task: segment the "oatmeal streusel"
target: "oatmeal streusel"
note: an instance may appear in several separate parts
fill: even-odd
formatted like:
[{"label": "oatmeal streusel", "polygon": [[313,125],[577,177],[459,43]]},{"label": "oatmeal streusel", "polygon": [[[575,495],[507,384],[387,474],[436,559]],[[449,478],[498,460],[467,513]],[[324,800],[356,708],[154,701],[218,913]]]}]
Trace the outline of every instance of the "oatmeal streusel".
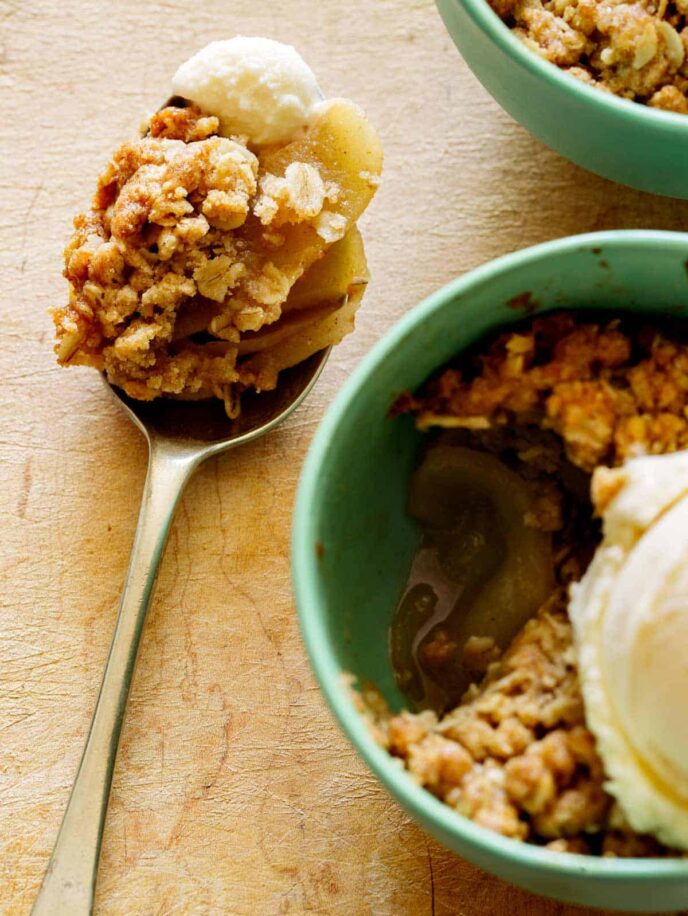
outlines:
[{"label": "oatmeal streusel", "polygon": [[555,850],[583,853],[600,852],[610,855],[658,855],[661,848],[652,838],[634,836],[604,788],[604,774],[593,738],[586,727],[564,590],[558,590],[521,632],[500,660],[492,664],[482,684],[472,687],[460,705],[440,718],[432,711],[391,715],[378,704],[373,717],[378,741],[400,760],[415,780],[461,814],[505,836],[543,844]]},{"label": "oatmeal streusel", "polygon": [[484,428],[500,428],[516,422],[552,430],[562,438],[569,460],[588,473],[600,464],[615,465],[640,454],[660,454],[688,447],[688,345],[670,339],[649,327],[640,329],[633,339],[621,330],[616,320],[603,325],[577,322],[569,315],[558,314],[535,319],[527,330],[502,335],[480,359],[480,369],[467,381],[459,370],[448,370],[428,385],[426,396],[400,400],[398,410],[413,410],[420,428],[447,425],[472,427],[478,419]]},{"label": "oatmeal streusel", "polygon": [[679,113],[688,113],[688,78],[686,14],[688,8],[681,2],[642,0],[638,2],[616,2],[612,0],[490,0],[491,6],[527,46],[547,60],[588,84],[628,99],[646,103],[653,107]]},{"label": "oatmeal streusel", "polygon": [[[218,136],[218,119],[193,107],[167,107],[151,118],[146,137],[121,145],[100,177],[91,210],[75,219],[75,232],[65,251],[65,273],[71,288],[69,305],[54,310],[58,359],[62,364],[95,366],[134,398],[149,399],[162,395],[195,399],[215,396],[224,400],[230,414],[235,411],[240,390],[274,388],[278,371],[335,342],[348,332],[365,284],[365,260],[354,223],[373,195],[382,160],[377,137],[354,104],[339,100],[326,105],[302,135],[281,146],[254,148],[243,138]],[[335,298],[310,301],[308,312],[291,316],[290,294],[302,299],[310,268],[322,259],[336,265],[342,247],[357,268],[350,277],[343,276]],[[297,347],[293,340],[306,328],[310,333]]]}]

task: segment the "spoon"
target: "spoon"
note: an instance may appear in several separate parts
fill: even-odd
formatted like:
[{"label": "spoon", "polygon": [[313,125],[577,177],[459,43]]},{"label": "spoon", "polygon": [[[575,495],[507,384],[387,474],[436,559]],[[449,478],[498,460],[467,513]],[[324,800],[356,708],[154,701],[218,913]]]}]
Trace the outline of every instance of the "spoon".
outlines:
[{"label": "spoon", "polygon": [[240,417],[230,421],[218,400],[194,402],[161,399],[145,402],[131,399],[106,381],[105,385],[148,440],[149,462],[138,523],[112,643],[85,748],[47,871],[32,912],[36,916],[80,916],[92,913],[99,855],[115,760],[142,630],[176,505],[191,475],[205,459],[260,437],[278,425],[305,399],[317,380],[330,352],[328,347],[280,375],[277,389],[263,393],[247,392],[242,396]]}]

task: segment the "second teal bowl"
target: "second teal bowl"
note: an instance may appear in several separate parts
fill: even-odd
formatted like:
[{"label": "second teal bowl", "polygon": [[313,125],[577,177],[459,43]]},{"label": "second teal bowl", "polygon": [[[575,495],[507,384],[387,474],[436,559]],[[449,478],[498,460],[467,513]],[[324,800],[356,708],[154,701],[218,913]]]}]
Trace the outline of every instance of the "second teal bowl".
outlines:
[{"label": "second teal bowl", "polygon": [[[340,393],[317,432],[302,473],[293,528],[293,580],[303,636],[320,686],[345,733],[374,773],[405,809],[437,839],[466,859],[530,891],[585,905],[640,911],[674,911],[688,907],[688,860],[608,859],[552,852],[504,838],[462,817],[419,786],[374,741],[354,705],[345,683],[346,672],[377,685],[395,710],[401,707],[404,699],[397,693],[388,654],[388,626],[406,579],[418,534],[405,513],[409,476],[415,463],[420,437],[408,417],[389,419],[389,409],[402,391],[416,388],[434,371],[485,334],[523,318],[512,306],[527,293],[540,310],[597,308],[688,315],[688,235],[654,232],[615,232],[572,237],[522,251],[485,265],[450,284],[413,309],[366,357]],[[359,796],[353,803],[365,807]]]},{"label": "second teal bowl", "polygon": [[688,116],[661,111],[623,99],[586,85],[543,59],[524,45],[496,15],[485,0],[436,0],[440,14],[456,46],[480,82],[509,114],[545,144],[579,165],[602,176],[642,190],[688,200]]}]

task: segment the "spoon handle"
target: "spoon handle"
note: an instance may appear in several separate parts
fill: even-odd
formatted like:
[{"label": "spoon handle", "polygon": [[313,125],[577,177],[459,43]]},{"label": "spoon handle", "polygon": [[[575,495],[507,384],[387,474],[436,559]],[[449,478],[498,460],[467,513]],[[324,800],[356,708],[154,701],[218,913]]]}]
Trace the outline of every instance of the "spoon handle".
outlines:
[{"label": "spoon handle", "polygon": [[197,462],[186,454],[161,449],[153,441],[150,451],[148,470],[133,548],[112,642],[94,714],[80,765],[46,874],[32,912],[36,916],[85,916],[92,912],[99,855],[115,760],[140,638],[162,555],[178,499]]}]

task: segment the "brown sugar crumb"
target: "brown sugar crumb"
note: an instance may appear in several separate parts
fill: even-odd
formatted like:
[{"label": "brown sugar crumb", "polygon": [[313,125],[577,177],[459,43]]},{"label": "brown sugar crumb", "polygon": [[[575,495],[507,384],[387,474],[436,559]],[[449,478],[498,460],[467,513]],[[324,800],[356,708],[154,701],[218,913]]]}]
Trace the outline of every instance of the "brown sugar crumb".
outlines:
[{"label": "brown sugar crumb", "polygon": [[686,7],[682,4],[659,2],[616,2],[612,0],[489,0],[493,9],[531,50],[586,83],[628,99],[646,103],[656,108],[679,113],[687,113],[688,69],[686,62]]},{"label": "brown sugar crumb", "polygon": [[174,345],[177,314],[188,303],[222,302],[228,291],[238,286],[248,271],[226,230],[243,225],[249,214],[249,201],[257,186],[258,162],[254,154],[234,141],[214,136],[188,143],[172,136],[175,123],[184,136],[196,136],[189,108],[183,110],[185,117],[179,124],[162,112],[159,118],[166,121],[164,136],[143,138],[120,146],[99,180],[91,214],[76,217],[74,234],[65,251],[65,274],[71,285],[70,304],[54,313],[58,331],[58,357],[62,363],[94,365],[133,397],[150,398],[160,394],[195,396],[210,391],[215,394],[238,380],[236,366],[238,334],[235,321],[227,322],[223,343],[213,351],[189,342],[183,347]]},{"label": "brown sugar crumb", "polygon": [[681,114],[688,114],[688,99],[684,93],[675,86],[668,85],[663,87],[652,95],[647,103],[651,106],[663,110]]},{"label": "brown sugar crumb", "polygon": [[554,431],[562,438],[568,460],[589,473],[599,464],[617,465],[630,457],[675,451],[688,446],[688,345],[667,339],[660,333],[624,332],[615,320],[607,324],[578,323],[570,315],[556,314],[534,319],[527,330],[503,335],[480,357],[477,371],[472,377],[452,368],[430,383],[423,397],[406,396],[402,409],[415,413],[419,427],[448,426],[453,418],[480,420],[486,427],[499,428],[516,422]]},{"label": "brown sugar crumb", "polygon": [[590,847],[587,841],[579,836],[572,838],[560,838],[551,841],[545,844],[545,848],[557,852],[563,852],[583,855],[587,855],[591,853]]},{"label": "brown sugar crumb", "polygon": [[633,834],[604,788],[604,774],[592,734],[586,729],[564,590],[560,588],[523,629],[500,660],[491,665],[481,685],[471,687],[460,705],[439,719],[431,710],[414,714],[406,710],[392,717],[377,697],[367,714],[375,723],[377,739],[402,762],[414,780],[466,817],[503,835],[540,844],[556,851],[618,855],[663,855],[668,852],[653,840]]},{"label": "brown sugar crumb", "polygon": [[[145,136],[119,147],[99,178],[91,209],[74,219],[74,232],[64,252],[65,276],[70,284],[69,303],[52,311],[57,331],[56,351],[60,364],[94,366],[132,397],[147,400],[162,396],[192,399],[216,397],[222,399],[230,416],[236,415],[241,390],[275,388],[278,372],[337,342],[353,328],[353,316],[363,294],[367,273],[365,255],[354,222],[375,191],[353,171],[363,160],[377,176],[382,159],[378,143],[363,114],[350,103],[340,99],[323,108],[304,133],[283,146],[254,150],[241,138],[218,137],[218,118],[203,114],[196,106],[168,106],[151,117]],[[341,228],[335,239],[322,232],[320,221],[326,209]],[[322,258],[318,277],[324,293],[319,299],[317,284],[305,297],[311,267]],[[306,297],[310,311],[288,316],[292,289],[301,310]]]},{"label": "brown sugar crumb", "polygon": [[602,826],[610,800],[602,788],[603,774],[602,766],[596,752],[593,737],[584,726],[579,725],[569,729],[559,729],[551,732],[542,740],[532,744],[524,754],[508,761],[505,766],[507,793],[518,805],[531,816],[533,830],[542,837],[566,837],[598,831]]},{"label": "brown sugar crumb", "polygon": [[505,835],[525,839],[537,836],[550,838],[567,837],[598,827],[610,801],[602,789],[602,771],[591,737],[585,726],[572,648],[572,638],[563,592],[557,592],[535,619],[531,620],[500,660],[492,664],[481,686],[471,688],[462,703],[439,720],[433,714],[404,712],[387,722],[388,749],[402,759],[415,779],[461,813]]},{"label": "brown sugar crumb", "polygon": [[455,787],[445,799],[457,812],[486,828],[505,836],[520,840],[528,839],[529,829],[526,821],[521,819],[518,807],[512,803],[505,789],[503,768],[493,760],[488,760],[483,764],[479,764],[472,767],[463,779],[460,787]]},{"label": "brown sugar crumb", "polygon": [[583,722],[583,712],[573,660],[570,625],[565,613],[565,597],[563,591],[557,591],[536,618],[529,621],[503,657],[491,666],[479,690],[473,686],[467,701],[446,715],[439,726],[443,734],[462,743],[476,760],[481,762],[489,758],[505,760],[524,752],[536,738],[540,727],[551,729],[562,724],[573,725]]},{"label": "brown sugar crumb", "polygon": [[204,116],[196,106],[191,105],[187,107],[168,106],[152,115],[148,124],[148,133],[153,137],[157,137],[181,140],[186,143],[203,140],[219,131],[219,119],[214,116]]}]

